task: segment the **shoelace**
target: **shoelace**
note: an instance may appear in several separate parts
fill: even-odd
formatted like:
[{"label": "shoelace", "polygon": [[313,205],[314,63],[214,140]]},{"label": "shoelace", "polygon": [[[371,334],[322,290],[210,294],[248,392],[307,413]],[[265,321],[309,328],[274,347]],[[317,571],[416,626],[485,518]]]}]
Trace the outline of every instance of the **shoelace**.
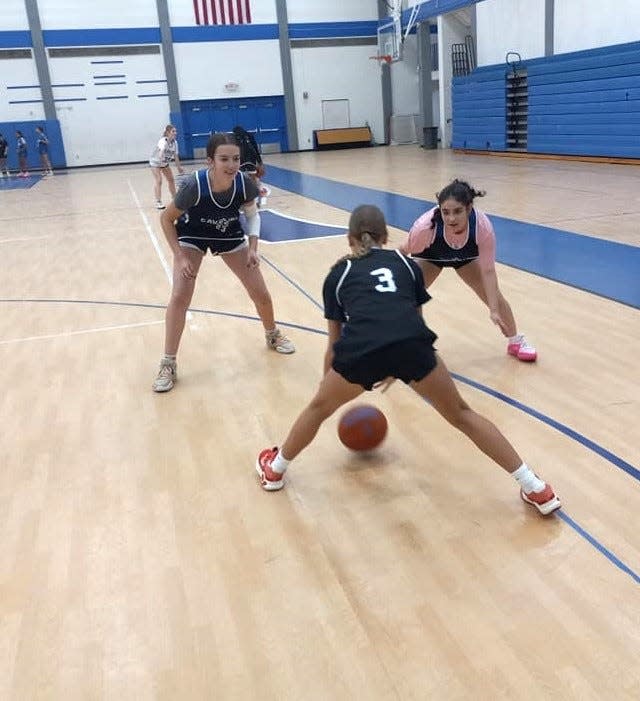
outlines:
[{"label": "shoelace", "polygon": [[276,336],[274,336],[272,342],[271,340],[272,345],[277,346],[281,345],[283,346],[291,344],[290,340],[279,331]]},{"label": "shoelace", "polygon": [[165,378],[169,378],[173,377],[174,370],[172,366],[168,364],[163,364],[160,368],[158,376]]}]

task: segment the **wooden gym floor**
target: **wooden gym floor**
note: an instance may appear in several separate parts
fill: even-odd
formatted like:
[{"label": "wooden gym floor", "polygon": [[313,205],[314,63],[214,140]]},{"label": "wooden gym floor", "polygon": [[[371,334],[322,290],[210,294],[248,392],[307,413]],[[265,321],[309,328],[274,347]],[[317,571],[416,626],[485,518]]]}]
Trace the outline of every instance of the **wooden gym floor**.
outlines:
[{"label": "wooden gym floor", "polygon": [[[204,261],[179,357],[180,381],[171,393],[156,396],[150,389],[162,348],[170,258],[152,202],[152,178],[144,165],[75,170],[38,182],[33,188],[1,192],[0,360],[3,371],[0,494],[0,698],[10,700],[293,700],[518,699],[634,700],[640,698],[640,538],[637,521],[640,505],[638,306],[500,264],[500,284],[522,328],[539,349],[539,362],[528,366],[510,358],[484,307],[450,270],[433,285],[425,316],[439,336],[438,347],[468,402],[494,421],[563,499],[564,511],[546,520],[520,501],[515,484],[401,384],[368,396],[389,418],[390,432],[381,450],[369,457],[352,456],[337,442],[334,416],[291,468],[285,491],[268,495],[258,487],[253,466],[258,449],[279,443],[320,380],[325,340],[320,287],[330,264],[347,250],[342,236],[261,245],[264,272],[274,298],[277,318],[298,347],[295,356],[268,353],[252,305],[220,260]],[[640,246],[638,170],[633,166],[480,157],[402,147],[268,156],[272,174],[304,173],[294,190],[274,189],[268,207],[296,218],[344,226],[349,212],[323,200],[322,183],[339,183],[347,201],[354,186],[386,193],[390,213],[400,196],[427,200],[453,177],[464,177],[489,193],[477,205],[494,216],[594,236],[604,251],[613,241],[626,245],[631,266]],[[559,263],[550,245],[548,265]]]}]

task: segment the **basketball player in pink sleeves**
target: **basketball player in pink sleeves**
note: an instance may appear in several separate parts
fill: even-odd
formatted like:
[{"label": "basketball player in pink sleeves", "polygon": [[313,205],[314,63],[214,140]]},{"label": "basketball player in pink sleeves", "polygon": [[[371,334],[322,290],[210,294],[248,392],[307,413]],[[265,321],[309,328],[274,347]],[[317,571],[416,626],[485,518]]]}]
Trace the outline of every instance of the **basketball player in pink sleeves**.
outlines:
[{"label": "basketball player in pink sleeves", "polygon": [[407,240],[401,249],[405,254],[410,254],[421,267],[425,281],[425,287],[429,288],[445,267],[454,268],[461,279],[473,290],[489,309],[491,319],[507,339],[507,353],[522,361],[529,362],[535,361],[537,357],[536,349],[518,331],[511,307],[500,291],[495,266],[496,239],[492,224],[485,213],[473,207],[474,199],[486,193],[473,189],[468,183],[456,179],[437,194],[438,205],[425,213],[413,224]]}]

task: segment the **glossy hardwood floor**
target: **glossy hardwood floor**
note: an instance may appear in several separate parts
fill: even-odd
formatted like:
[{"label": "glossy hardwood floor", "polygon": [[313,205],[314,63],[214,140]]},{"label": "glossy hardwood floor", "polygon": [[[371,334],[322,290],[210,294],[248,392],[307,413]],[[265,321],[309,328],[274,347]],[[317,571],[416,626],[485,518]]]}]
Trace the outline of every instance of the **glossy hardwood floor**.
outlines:
[{"label": "glossy hardwood floor", "polygon": [[[159,396],[150,390],[162,347],[170,258],[152,202],[151,175],[143,165],[74,171],[47,179],[30,189],[1,192],[0,359],[4,377],[0,454],[0,699],[12,700],[388,700],[634,700],[640,698],[640,537],[637,524],[640,502],[638,433],[640,377],[636,366],[640,311],[506,266],[497,266],[501,285],[521,327],[539,348],[539,362],[527,366],[505,355],[505,344],[472,292],[448,270],[435,282],[425,316],[439,335],[438,347],[467,401],[497,423],[531,465],[553,484],[565,504],[561,514],[544,520],[520,501],[513,481],[401,384],[368,396],[389,418],[389,436],[379,451],[367,457],[350,454],[336,439],[337,416],[330,419],[289,471],[286,490],[268,495],[258,487],[253,466],[258,449],[280,442],[319,382],[325,343],[320,287],[330,264],[346,251],[343,237],[262,245],[263,270],[276,304],[276,316],[298,347],[290,358],[267,351],[252,304],[220,260],[205,260],[179,355],[180,380],[172,392]],[[480,206],[491,213],[639,246],[638,170],[629,166],[499,159],[424,151],[409,147],[268,156],[272,164],[349,183],[427,199],[454,175],[488,191]],[[345,226],[348,212],[275,188],[268,206],[289,216]]]}]

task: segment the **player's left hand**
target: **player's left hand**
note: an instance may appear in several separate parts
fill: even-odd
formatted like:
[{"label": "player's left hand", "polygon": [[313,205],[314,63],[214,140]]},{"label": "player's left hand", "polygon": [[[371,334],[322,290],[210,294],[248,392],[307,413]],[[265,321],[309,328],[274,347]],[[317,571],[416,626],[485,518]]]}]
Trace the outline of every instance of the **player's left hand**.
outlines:
[{"label": "player's left hand", "polygon": [[249,250],[247,260],[247,268],[255,268],[259,266],[260,260],[258,255],[256,251]]}]

